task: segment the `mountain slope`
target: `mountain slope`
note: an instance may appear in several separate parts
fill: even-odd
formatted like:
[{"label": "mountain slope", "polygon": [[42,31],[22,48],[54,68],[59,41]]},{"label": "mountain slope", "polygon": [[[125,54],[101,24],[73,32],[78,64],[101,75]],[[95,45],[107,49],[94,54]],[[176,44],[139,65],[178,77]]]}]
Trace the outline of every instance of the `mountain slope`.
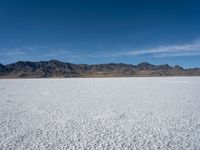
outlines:
[{"label": "mountain slope", "polygon": [[99,64],[94,65],[80,64],[65,63],[57,60],[51,60],[49,61],[32,62],[26,61],[19,61],[15,63],[11,64],[5,65],[0,64],[0,78],[41,78],[64,77],[114,77],[137,76],[199,76],[200,74],[200,68],[197,68],[185,69],[177,65],[173,67],[168,65],[169,64],[161,65],[156,65],[150,64],[146,62],[135,65],[119,63]]}]

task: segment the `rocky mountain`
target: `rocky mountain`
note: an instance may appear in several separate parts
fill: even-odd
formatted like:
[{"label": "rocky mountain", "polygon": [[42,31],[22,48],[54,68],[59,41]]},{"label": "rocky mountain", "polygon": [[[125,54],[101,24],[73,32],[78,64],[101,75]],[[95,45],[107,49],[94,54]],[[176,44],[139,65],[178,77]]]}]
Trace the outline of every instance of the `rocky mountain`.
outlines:
[{"label": "rocky mountain", "polygon": [[8,73],[8,70],[4,65],[0,64],[0,76],[2,76],[7,73]]},{"label": "rocky mountain", "polygon": [[197,68],[185,69],[177,65],[175,66],[171,66],[167,64],[163,65],[155,65],[144,62],[137,65],[126,64],[120,63],[98,64],[94,65],[80,64],[76,64],[61,62],[57,60],[52,60],[48,61],[33,62],[25,61],[19,61],[15,63],[11,64],[5,65],[0,64],[0,78],[43,78],[66,77],[117,77],[140,76],[199,76],[200,74],[200,68]]}]

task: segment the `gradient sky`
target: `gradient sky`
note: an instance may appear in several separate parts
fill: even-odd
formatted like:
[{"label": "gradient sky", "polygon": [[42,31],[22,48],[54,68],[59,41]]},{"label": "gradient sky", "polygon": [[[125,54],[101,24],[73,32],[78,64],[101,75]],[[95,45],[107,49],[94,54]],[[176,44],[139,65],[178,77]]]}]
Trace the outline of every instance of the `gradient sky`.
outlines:
[{"label": "gradient sky", "polygon": [[200,67],[200,0],[0,0],[0,62],[4,64],[11,63],[20,60],[25,60],[34,61],[56,59],[67,62],[78,63],[85,63],[92,64],[99,63],[120,62],[133,64],[137,64],[145,61],[156,64],[163,64],[167,63],[173,65],[178,64],[187,67]]}]

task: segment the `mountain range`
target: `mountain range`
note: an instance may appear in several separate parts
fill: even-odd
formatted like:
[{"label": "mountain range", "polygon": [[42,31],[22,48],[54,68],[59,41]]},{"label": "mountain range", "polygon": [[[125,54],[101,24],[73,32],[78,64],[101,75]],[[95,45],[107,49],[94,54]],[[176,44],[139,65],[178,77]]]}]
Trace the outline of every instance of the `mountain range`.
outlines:
[{"label": "mountain range", "polygon": [[92,65],[67,63],[56,60],[51,60],[49,61],[32,62],[28,61],[19,61],[15,63],[4,65],[0,63],[0,78],[54,78],[77,77],[120,77],[143,76],[200,76],[200,68],[193,68],[185,69],[178,65],[174,66],[171,66],[167,64],[161,65],[155,65],[145,62],[136,65],[120,63],[97,64]]}]

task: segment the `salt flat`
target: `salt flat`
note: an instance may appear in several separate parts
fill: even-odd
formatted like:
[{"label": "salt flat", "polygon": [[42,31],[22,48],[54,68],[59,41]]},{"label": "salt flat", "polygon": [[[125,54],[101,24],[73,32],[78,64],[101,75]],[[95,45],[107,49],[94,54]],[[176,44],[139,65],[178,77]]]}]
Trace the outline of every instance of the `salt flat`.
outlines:
[{"label": "salt flat", "polygon": [[200,77],[156,77],[154,78],[99,78],[55,79],[4,79],[0,80],[0,150],[15,149],[23,150],[34,149],[115,149],[200,149]]}]

